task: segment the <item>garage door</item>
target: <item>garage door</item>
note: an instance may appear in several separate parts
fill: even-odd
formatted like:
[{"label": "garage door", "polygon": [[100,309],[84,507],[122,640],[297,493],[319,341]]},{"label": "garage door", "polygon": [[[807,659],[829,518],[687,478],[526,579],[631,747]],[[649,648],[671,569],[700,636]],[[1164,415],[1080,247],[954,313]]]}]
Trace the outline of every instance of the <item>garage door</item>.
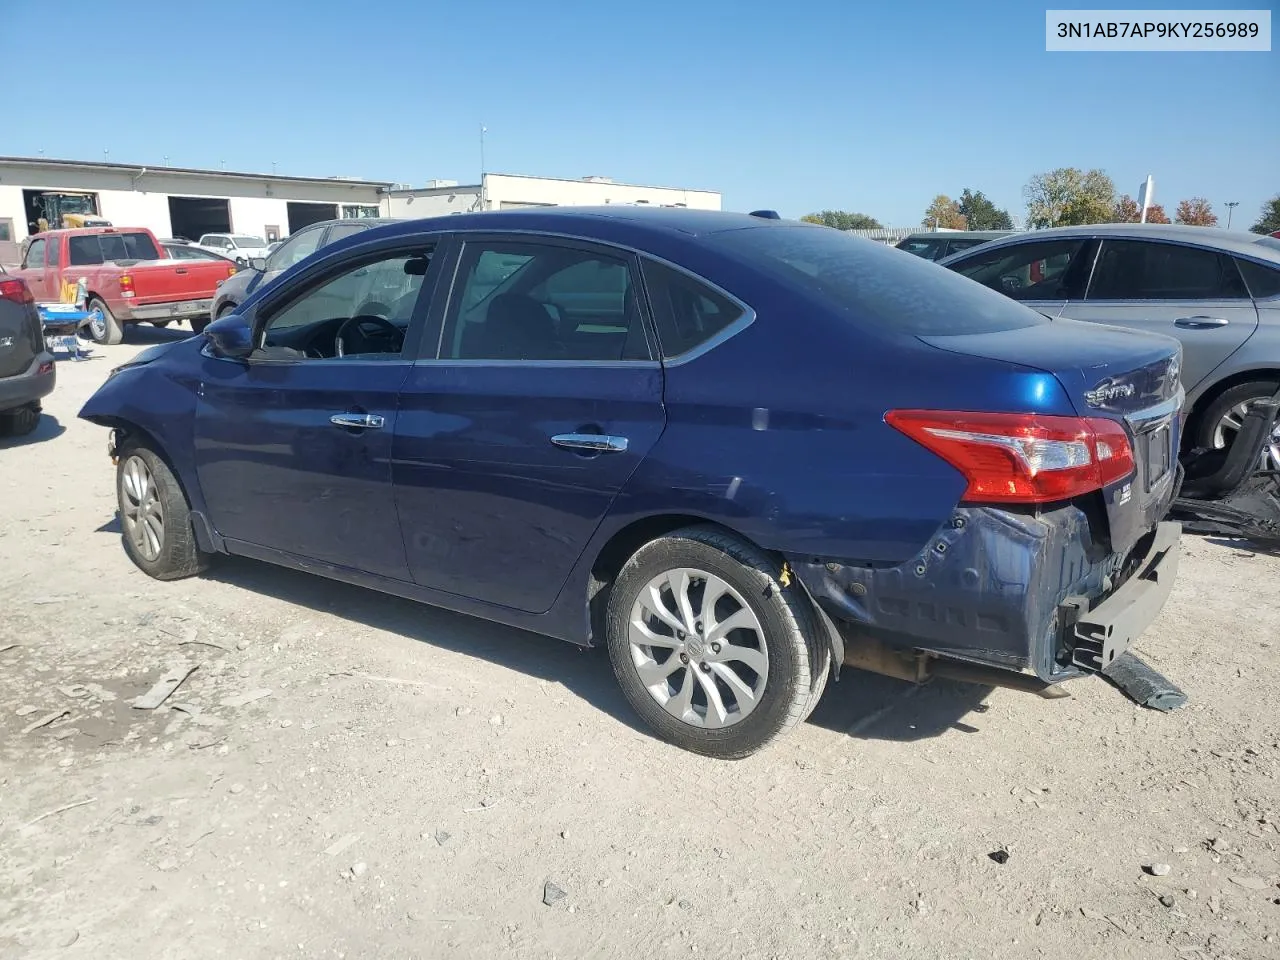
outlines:
[{"label": "garage door", "polygon": [[308,203],[304,202],[288,202],[287,207],[288,226],[290,234],[315,223],[338,218],[337,204]]},{"label": "garage door", "polygon": [[201,198],[172,196],[168,199],[172,237],[196,241],[205,233],[230,233],[232,228],[230,215],[229,200],[217,198]]}]

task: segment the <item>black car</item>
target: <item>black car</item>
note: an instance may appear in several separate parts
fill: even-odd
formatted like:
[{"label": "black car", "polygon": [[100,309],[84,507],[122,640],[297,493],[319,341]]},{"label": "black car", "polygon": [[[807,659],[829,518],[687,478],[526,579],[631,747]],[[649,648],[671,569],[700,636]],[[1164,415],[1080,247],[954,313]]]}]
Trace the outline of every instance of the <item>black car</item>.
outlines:
[{"label": "black car", "polygon": [[[367,218],[324,221],[310,225],[290,235],[267,258],[254,258],[244,270],[219,284],[210,311],[210,319],[215,320],[230,314],[256,290],[302,259],[335,242],[378,226],[399,222],[398,218]],[[202,323],[196,333],[204,328]]]},{"label": "black car", "polygon": [[994,230],[996,231],[968,231],[922,232],[909,235],[896,244],[897,248],[932,261],[936,261],[955,253],[1013,234],[1015,231]]},{"label": "black car", "polygon": [[0,267],[0,437],[27,434],[36,428],[41,416],[41,399],[53,390],[56,376],[53,358],[46,348],[40,317],[31,290],[23,279],[7,275]]}]

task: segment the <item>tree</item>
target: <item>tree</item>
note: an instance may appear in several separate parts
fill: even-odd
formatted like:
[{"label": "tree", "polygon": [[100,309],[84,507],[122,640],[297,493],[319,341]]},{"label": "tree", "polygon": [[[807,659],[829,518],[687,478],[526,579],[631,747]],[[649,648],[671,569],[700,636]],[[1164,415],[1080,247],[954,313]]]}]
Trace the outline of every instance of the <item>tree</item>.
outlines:
[{"label": "tree", "polygon": [[881,223],[873,217],[862,213],[827,210],[820,213],[813,213],[805,215],[801,219],[805,222],[828,226],[837,229],[845,230],[864,229],[882,229]]},{"label": "tree", "polygon": [[957,203],[947,196],[941,194],[936,196],[927,209],[922,225],[927,228],[939,228],[957,230],[963,230],[967,228],[967,222]]},{"label": "tree", "polygon": [[1250,229],[1253,233],[1264,234],[1270,234],[1280,230],[1280,193],[1264,203],[1259,220]]},{"label": "tree", "polygon": [[1048,172],[1035,175],[1023,189],[1028,205],[1028,224],[1035,228],[1108,222],[1112,219],[1116,205],[1114,182],[1100,169],[1085,171],[1076,168],[1059,168]]},{"label": "tree", "polygon": [[1012,230],[1012,221],[1007,211],[996,207],[981,191],[971,192],[969,188],[964,188],[958,204],[958,211],[964,216],[969,230]]},{"label": "tree", "polygon": [[1124,193],[1115,204],[1113,210],[1113,222],[1124,223],[1131,223],[1138,222],[1140,218],[1140,210],[1137,204],[1130,195]]},{"label": "tree", "polygon": [[1158,204],[1151,204],[1147,210],[1146,223],[1169,224],[1171,222],[1162,205]]},{"label": "tree", "polygon": [[1218,218],[1207,199],[1200,197],[1194,197],[1188,200],[1180,201],[1177,207],[1175,221],[1180,224],[1198,226],[1217,226]]}]

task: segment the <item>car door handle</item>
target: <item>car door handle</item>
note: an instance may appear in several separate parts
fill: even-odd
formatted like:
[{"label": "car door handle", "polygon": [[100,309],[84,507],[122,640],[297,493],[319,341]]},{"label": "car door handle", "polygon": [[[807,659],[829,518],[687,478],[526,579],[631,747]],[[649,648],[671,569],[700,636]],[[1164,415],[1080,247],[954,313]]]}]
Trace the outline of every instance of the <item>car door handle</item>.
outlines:
[{"label": "car door handle", "polygon": [[625,452],[628,447],[628,441],[626,437],[584,433],[569,433],[552,436],[551,441],[554,445],[569,449],[597,453],[612,453]]},{"label": "car door handle", "polygon": [[1176,326],[1189,329],[1208,329],[1222,327],[1229,324],[1229,320],[1225,318],[1205,316],[1192,316],[1178,319],[1174,321]]},{"label": "car door handle", "polygon": [[365,413],[342,413],[330,416],[330,423],[336,426],[349,429],[379,429],[384,426],[385,420],[381,415]]},{"label": "car door handle", "polygon": [[175,274],[180,275],[186,275],[189,271],[185,268],[180,267],[175,269]]}]

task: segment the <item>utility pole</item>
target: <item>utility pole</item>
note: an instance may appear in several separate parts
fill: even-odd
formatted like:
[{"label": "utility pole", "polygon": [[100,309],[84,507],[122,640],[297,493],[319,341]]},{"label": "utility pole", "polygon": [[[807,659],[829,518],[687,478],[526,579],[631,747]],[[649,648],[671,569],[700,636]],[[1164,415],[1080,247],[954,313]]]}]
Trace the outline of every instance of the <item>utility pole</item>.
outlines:
[{"label": "utility pole", "polygon": [[1227,202],[1223,205],[1228,209],[1228,220],[1226,229],[1230,229],[1232,216],[1235,207],[1236,207],[1240,204],[1237,200],[1232,202]]},{"label": "utility pole", "polygon": [[480,125],[480,138],[479,142],[480,150],[480,209],[483,210],[487,209],[485,193],[485,135],[487,131],[487,127],[483,124]]}]

